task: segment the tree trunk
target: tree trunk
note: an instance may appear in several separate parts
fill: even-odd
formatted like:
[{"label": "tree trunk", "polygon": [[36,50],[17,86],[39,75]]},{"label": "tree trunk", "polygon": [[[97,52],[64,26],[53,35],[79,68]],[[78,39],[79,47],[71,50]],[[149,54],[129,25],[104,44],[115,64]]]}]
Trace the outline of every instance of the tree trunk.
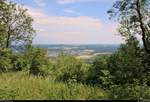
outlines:
[{"label": "tree trunk", "polygon": [[11,33],[9,28],[8,31],[6,41],[6,48],[9,48],[10,44],[10,37]]},{"label": "tree trunk", "polygon": [[142,20],[142,15],[140,9],[140,2],[141,1],[137,0],[136,4],[137,8],[136,10],[138,14],[139,18],[140,27],[142,32],[142,39],[145,51],[146,51],[146,53],[150,54],[150,49],[148,47],[146,37],[146,32],[143,21]]}]

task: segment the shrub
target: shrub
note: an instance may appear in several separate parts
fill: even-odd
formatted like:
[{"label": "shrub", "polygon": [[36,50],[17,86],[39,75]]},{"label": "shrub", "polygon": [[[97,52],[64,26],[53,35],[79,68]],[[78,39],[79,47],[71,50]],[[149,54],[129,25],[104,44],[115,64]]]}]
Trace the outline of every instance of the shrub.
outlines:
[{"label": "shrub", "polygon": [[11,59],[13,60],[11,62],[13,67],[12,70],[13,71],[23,71],[21,70],[27,71],[29,68],[29,64],[27,59],[25,59],[25,57],[23,53],[15,53],[17,54],[13,54]]},{"label": "shrub", "polygon": [[82,82],[86,79],[83,78],[85,78],[86,70],[87,72],[86,67],[88,68],[87,65],[82,64],[80,61],[81,60],[78,60],[72,56],[70,55],[66,55],[62,53],[61,53],[58,58],[56,63],[55,68],[56,72],[55,70],[56,80],[58,80],[65,81],[70,80],[72,79],[77,81],[78,82]]},{"label": "shrub", "polygon": [[25,59],[29,61],[27,62],[29,65],[29,70],[30,74],[37,75],[43,75],[41,76],[49,75],[53,67],[53,65],[50,60],[50,59],[47,54],[47,50],[46,49],[36,48],[31,47],[31,48],[26,49],[24,53]]},{"label": "shrub", "polygon": [[95,84],[99,85],[103,87],[108,87],[111,83],[111,77],[110,73],[108,69],[108,61],[109,57],[107,55],[105,56],[100,56],[96,57],[92,64],[92,65],[89,71],[89,75],[87,81],[87,82],[91,84]]},{"label": "shrub", "polygon": [[108,94],[108,98],[113,99],[124,99],[122,100],[127,99],[135,99],[133,100],[138,99],[149,99],[150,97],[150,87],[144,85],[142,86],[131,84],[127,84],[123,85],[114,85],[110,87],[112,88],[109,88]]},{"label": "shrub", "polygon": [[7,72],[12,68],[11,59],[12,51],[9,49],[0,49],[0,72]]},{"label": "shrub", "polygon": [[141,57],[141,50],[139,44],[139,42],[133,37],[127,41],[127,44],[121,45],[117,52],[116,52],[113,54],[111,56],[108,63],[108,67],[111,75],[113,76],[113,80],[114,84],[126,84],[126,83],[130,84],[139,83],[143,84],[144,80],[143,81],[144,77],[144,72],[143,74],[144,69]]}]

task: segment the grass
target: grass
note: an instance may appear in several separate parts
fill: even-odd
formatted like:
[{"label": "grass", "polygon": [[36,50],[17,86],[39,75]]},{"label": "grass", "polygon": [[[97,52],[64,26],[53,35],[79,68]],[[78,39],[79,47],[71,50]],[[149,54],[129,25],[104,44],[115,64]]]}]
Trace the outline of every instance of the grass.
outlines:
[{"label": "grass", "polygon": [[97,87],[93,87],[81,84],[73,83],[74,84],[69,84],[61,82],[54,82],[50,77],[44,79],[40,77],[31,76],[24,72],[16,72],[14,73],[4,73],[0,74],[0,99],[3,100],[10,100],[8,99],[15,100],[85,100],[100,99],[104,99],[106,98],[106,94],[104,91]]},{"label": "grass", "polygon": [[43,78],[41,77],[37,77],[30,75],[25,72],[12,72],[10,73],[4,73],[0,74],[0,100],[94,100],[113,99],[150,99],[150,88],[147,86],[130,85],[116,86],[113,87],[108,90],[103,90],[98,87],[94,87],[82,84],[76,83],[69,83],[59,82],[55,82],[52,77]]}]

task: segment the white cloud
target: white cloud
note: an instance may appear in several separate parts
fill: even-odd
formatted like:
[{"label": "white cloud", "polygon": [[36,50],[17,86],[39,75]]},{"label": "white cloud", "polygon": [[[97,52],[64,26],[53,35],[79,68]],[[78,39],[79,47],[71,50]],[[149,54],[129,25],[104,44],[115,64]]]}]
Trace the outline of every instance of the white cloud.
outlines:
[{"label": "white cloud", "polygon": [[106,2],[110,0],[58,0],[57,3],[60,4],[66,4],[77,3],[81,3],[94,2]]},{"label": "white cloud", "polygon": [[33,2],[37,4],[36,5],[40,7],[44,7],[46,5],[45,1],[47,0],[32,0],[35,1]]},{"label": "white cloud", "polygon": [[28,7],[29,11],[29,13],[34,19],[34,27],[35,27],[37,31],[37,35],[34,41],[34,43],[70,43],[68,44],[75,43],[77,44],[82,43],[84,44],[89,43],[118,43],[122,42],[121,38],[118,36],[114,35],[116,32],[116,24],[102,22],[101,20],[90,17],[84,16],[73,17],[55,16],[49,16],[45,14],[42,10],[38,9],[34,9],[30,7]]},{"label": "white cloud", "polygon": [[64,9],[64,12],[67,13],[75,13],[77,12],[71,9]]}]

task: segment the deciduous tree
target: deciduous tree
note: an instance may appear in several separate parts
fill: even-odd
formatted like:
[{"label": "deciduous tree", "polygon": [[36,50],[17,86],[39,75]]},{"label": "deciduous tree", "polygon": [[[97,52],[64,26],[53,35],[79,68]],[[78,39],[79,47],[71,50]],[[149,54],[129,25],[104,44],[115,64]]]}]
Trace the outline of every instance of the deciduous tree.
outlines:
[{"label": "deciduous tree", "polygon": [[0,32],[0,46],[5,48],[9,48],[13,46],[11,45],[24,45],[28,44],[32,42],[33,35],[35,31],[32,26],[33,19],[27,14],[27,9],[24,9],[23,7],[11,2],[9,2],[5,0],[0,0]]},{"label": "deciduous tree", "polygon": [[121,25],[119,30],[121,35],[126,36],[127,32],[129,32],[133,35],[131,36],[140,35],[142,38],[143,46],[146,53],[150,54],[150,30],[149,26],[150,22],[150,1],[148,0],[117,0],[114,4],[112,9],[108,11],[111,17],[116,17],[119,22],[120,26]]}]

